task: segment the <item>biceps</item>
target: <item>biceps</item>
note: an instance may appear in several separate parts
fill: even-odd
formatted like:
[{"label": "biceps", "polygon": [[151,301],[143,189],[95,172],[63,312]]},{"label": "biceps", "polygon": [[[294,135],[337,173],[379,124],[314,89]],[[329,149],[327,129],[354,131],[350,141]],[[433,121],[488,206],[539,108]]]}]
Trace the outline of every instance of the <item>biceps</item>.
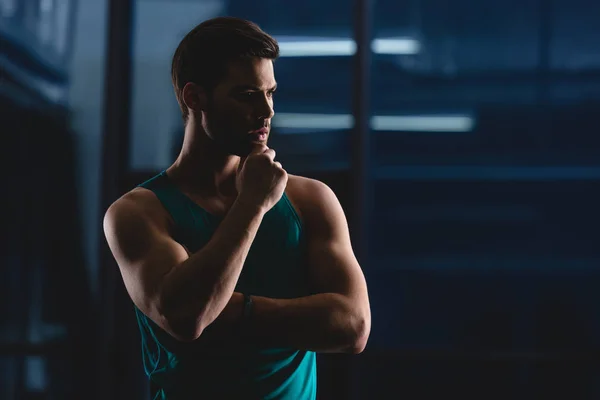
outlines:
[{"label": "biceps", "polygon": [[313,285],[316,291],[321,293],[330,292],[351,295],[357,288],[362,278],[362,273],[353,253],[351,247],[340,243],[329,242],[313,243],[309,248],[309,263]]},{"label": "biceps", "polygon": [[146,314],[155,314],[160,294],[161,283],[165,275],[189,257],[184,248],[166,234],[141,229],[134,235],[127,235],[127,239],[117,237],[109,240],[109,244],[121,272],[122,278],[128,293],[135,305]]},{"label": "biceps", "polygon": [[125,284],[134,302],[145,303],[155,301],[160,293],[161,283],[164,277],[174,268],[188,258],[187,253],[183,247],[171,240],[166,239],[162,239],[155,242],[148,252],[141,258],[135,262],[120,265],[122,272]]}]

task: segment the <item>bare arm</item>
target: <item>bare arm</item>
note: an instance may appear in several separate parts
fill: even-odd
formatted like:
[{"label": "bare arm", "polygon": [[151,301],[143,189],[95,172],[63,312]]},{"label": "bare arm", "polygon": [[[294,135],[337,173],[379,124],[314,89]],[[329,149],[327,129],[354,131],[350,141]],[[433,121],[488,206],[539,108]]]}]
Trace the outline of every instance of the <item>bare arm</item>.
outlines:
[{"label": "bare arm", "polygon": [[242,202],[235,202],[207,245],[190,257],[184,248],[171,238],[167,221],[158,201],[150,192],[141,189],[125,196],[113,204],[106,213],[104,220],[104,230],[110,248],[119,266],[126,287],[135,305],[163,329],[179,340],[188,341],[196,339],[202,332],[221,312],[231,297],[250,247],[265,213],[260,208],[249,206]]},{"label": "bare arm", "polygon": [[[364,276],[352,250],[346,219],[334,192],[321,182],[305,180],[300,187],[302,193],[310,193],[310,200],[301,202],[305,205],[302,211],[309,241],[308,252],[309,267],[318,294],[294,299],[276,299],[253,296],[254,306],[250,322],[244,334],[250,336],[252,341],[271,346],[288,346],[300,349],[321,352],[338,352],[359,353],[365,348],[370,331],[371,317],[367,288]],[[243,299],[241,294],[235,292],[222,316],[222,326],[226,326],[228,321],[235,321],[241,313]]]},{"label": "bare arm", "polygon": [[259,144],[249,156],[240,162],[236,177],[237,198],[207,244],[201,249],[189,257],[186,250],[171,238],[164,210],[154,195],[144,189],[131,192],[113,204],[105,214],[104,229],[108,243],[121,271],[125,285],[134,303],[145,314],[171,335],[182,341],[196,340],[202,333],[221,313],[230,300],[244,263],[264,215],[281,197],[287,183],[287,174],[274,159],[275,151]]}]

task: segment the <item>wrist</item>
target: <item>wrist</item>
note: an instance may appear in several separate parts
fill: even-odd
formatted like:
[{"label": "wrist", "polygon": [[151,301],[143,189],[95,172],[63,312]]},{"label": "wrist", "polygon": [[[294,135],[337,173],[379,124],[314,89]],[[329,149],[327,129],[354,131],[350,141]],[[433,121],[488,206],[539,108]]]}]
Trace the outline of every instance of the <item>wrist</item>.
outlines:
[{"label": "wrist", "polygon": [[228,325],[235,325],[241,318],[243,313],[244,303],[244,296],[242,293],[234,292],[231,297],[229,301],[223,310],[219,317],[215,322],[219,322]]},{"label": "wrist", "polygon": [[266,207],[262,206],[257,202],[252,200],[247,196],[240,193],[235,201],[235,205],[246,214],[254,216],[258,216],[262,217],[267,212]]}]

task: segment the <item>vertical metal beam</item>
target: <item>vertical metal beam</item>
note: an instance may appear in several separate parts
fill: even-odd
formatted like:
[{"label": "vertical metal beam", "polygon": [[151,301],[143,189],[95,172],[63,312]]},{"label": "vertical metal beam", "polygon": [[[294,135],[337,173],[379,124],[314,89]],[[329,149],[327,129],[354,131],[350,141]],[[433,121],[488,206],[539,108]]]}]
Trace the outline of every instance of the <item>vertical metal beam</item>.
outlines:
[{"label": "vertical metal beam", "polygon": [[370,184],[371,169],[370,160],[370,131],[371,101],[370,94],[371,78],[370,69],[372,56],[371,47],[371,38],[372,0],[355,0],[355,28],[354,33],[357,50],[355,57],[353,113],[355,121],[355,125],[352,134],[352,158],[351,163],[352,175],[355,186],[354,208],[352,217],[353,223],[353,229],[352,233],[356,255],[363,266],[368,264],[368,240],[369,236],[370,204],[371,189]]},{"label": "vertical metal beam", "polygon": [[[372,194],[371,181],[372,174],[371,169],[370,121],[371,113],[371,71],[372,53],[371,49],[372,33],[372,16],[373,0],[354,0],[354,35],[357,48],[355,58],[353,112],[355,124],[352,133],[352,158],[351,165],[354,188],[354,208],[352,218],[352,234],[356,255],[363,269],[369,269],[369,250],[371,198]],[[352,356],[348,363],[347,383],[346,387],[347,391],[342,396],[349,399],[358,398],[360,379],[358,375],[359,360]]]},{"label": "vertical metal beam", "polygon": [[[102,155],[101,206],[100,215],[103,216],[106,210],[120,195],[122,181],[129,162],[131,82],[133,15],[133,0],[108,0],[108,8],[105,78]],[[123,306],[118,300],[120,278],[118,274],[118,269],[109,250],[103,235],[100,234],[100,297],[98,307],[98,378],[96,393],[97,399],[129,399],[130,389],[122,386],[132,372],[126,370],[125,354],[120,353],[122,349],[121,332],[116,332]]]},{"label": "vertical metal beam", "polygon": [[547,106],[550,99],[550,85],[551,83],[549,78],[551,69],[551,56],[553,36],[553,25],[554,7],[553,0],[539,0],[538,6],[539,14],[539,34],[538,43],[539,49],[537,79],[538,83],[537,88],[538,105],[543,106]]}]

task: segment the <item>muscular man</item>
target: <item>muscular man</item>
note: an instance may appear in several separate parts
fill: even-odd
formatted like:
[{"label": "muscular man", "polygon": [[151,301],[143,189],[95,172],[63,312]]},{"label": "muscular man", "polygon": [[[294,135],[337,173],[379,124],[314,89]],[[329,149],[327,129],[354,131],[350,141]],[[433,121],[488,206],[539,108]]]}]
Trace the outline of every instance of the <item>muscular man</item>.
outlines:
[{"label": "muscular man", "polygon": [[274,399],[307,400],[316,398],[316,352],[360,353],[365,347],[370,331],[370,307],[365,279],[351,246],[346,219],[334,192],[320,181],[287,174],[275,157],[275,151],[267,147],[276,88],[273,64],[279,53],[277,42],[252,22],[222,16],[199,24],[182,40],[173,57],[172,76],[175,92],[185,120],[185,136],[180,155],[170,167],[114,202],[104,217],[104,232],[135,308],[141,335],[145,369],[150,380],[154,399]]}]

